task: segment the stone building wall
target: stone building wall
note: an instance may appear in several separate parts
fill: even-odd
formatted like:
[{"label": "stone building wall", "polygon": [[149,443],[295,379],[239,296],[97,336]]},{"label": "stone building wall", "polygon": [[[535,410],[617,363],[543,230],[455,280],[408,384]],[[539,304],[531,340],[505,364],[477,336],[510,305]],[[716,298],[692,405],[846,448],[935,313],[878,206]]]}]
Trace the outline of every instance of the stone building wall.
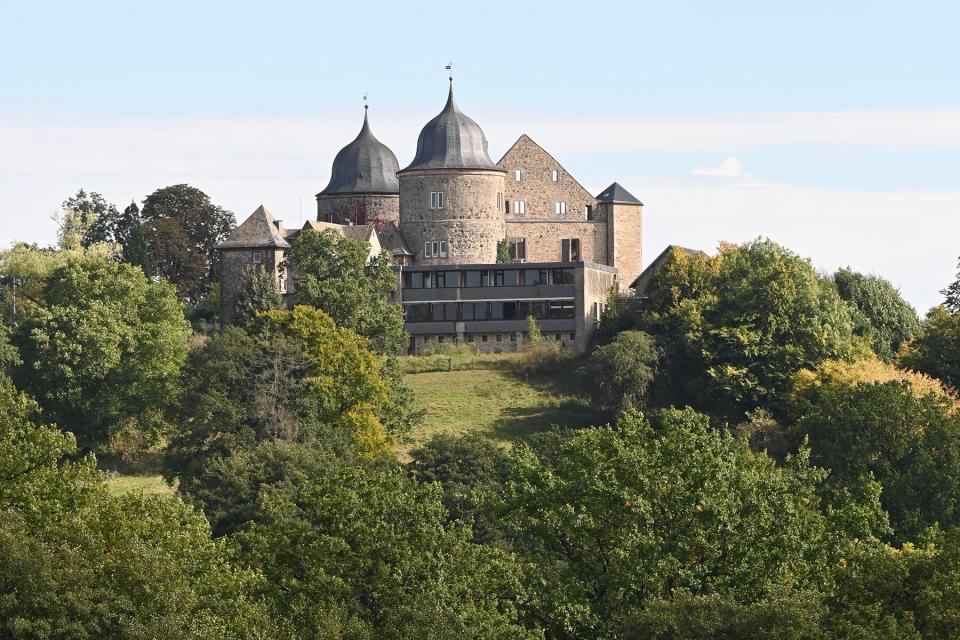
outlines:
[{"label": "stone building wall", "polygon": [[633,204],[611,203],[600,206],[605,212],[609,225],[608,248],[610,260],[606,263],[617,268],[619,272],[619,286],[622,292],[626,292],[630,285],[642,272],[642,206]]},{"label": "stone building wall", "polygon": [[[554,217],[570,220],[586,220],[585,206],[589,205],[596,211],[596,199],[547,152],[524,133],[497,164],[507,171],[505,178],[505,200],[511,203],[508,217],[520,217],[539,218]],[[518,200],[525,201],[525,214],[514,214],[513,203]],[[557,215],[556,202],[566,202],[566,213]],[[521,169],[521,180],[516,182],[515,169]],[[552,170],[558,171],[558,179],[555,183],[552,178]]]},{"label": "stone building wall", "polygon": [[559,221],[555,220],[521,221],[512,217],[506,221],[506,238],[524,238],[526,247],[526,261],[531,262],[559,262],[562,257],[562,240],[576,238],[580,239],[580,261],[602,264],[608,264],[608,229],[606,223],[599,221]]},{"label": "stone building wall", "polygon": [[[504,237],[504,213],[497,209],[498,195],[504,188],[503,172],[493,170],[443,169],[406,171],[400,175],[400,228],[411,249],[416,255],[416,263],[425,265],[475,263],[495,263],[497,243]],[[424,254],[424,242],[445,240],[448,244],[447,258],[427,258]],[[443,209],[431,209],[431,193],[435,191],[443,192],[445,201]]]},{"label": "stone building wall", "polygon": [[[220,300],[219,309],[221,326],[232,324],[234,318],[236,301],[243,284],[245,270],[249,267],[265,268],[274,275],[278,287],[282,292],[286,287],[285,277],[281,272],[280,265],[284,257],[284,250],[271,247],[260,248],[224,249],[220,250]],[[258,265],[255,261],[255,255],[258,251],[262,257],[262,262]],[[281,279],[285,280],[281,287]]]},{"label": "stone building wall", "polygon": [[327,195],[317,194],[317,201],[318,212],[317,220],[323,222],[330,222],[338,224],[372,224],[379,230],[391,222],[399,222],[400,213],[400,199],[398,194],[359,194]]},{"label": "stone building wall", "polygon": [[[618,286],[620,276],[616,269],[602,265],[586,265],[584,269],[578,269],[576,276],[577,291],[583,293],[577,296],[576,305],[576,333],[578,337],[576,349],[581,352],[587,349],[599,318],[599,311],[606,306],[610,291]],[[598,307],[594,305],[603,305]]]}]

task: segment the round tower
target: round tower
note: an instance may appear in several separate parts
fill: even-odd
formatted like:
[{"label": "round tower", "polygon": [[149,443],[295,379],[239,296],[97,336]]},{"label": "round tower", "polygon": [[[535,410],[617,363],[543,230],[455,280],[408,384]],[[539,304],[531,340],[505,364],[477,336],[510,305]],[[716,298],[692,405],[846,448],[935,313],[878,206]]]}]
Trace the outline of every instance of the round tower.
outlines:
[{"label": "round tower", "polygon": [[477,123],[460,111],[454,100],[451,84],[446,105],[440,113],[426,124],[419,135],[415,157],[411,164],[399,172],[400,206],[400,228],[415,254],[417,264],[495,263],[497,243],[505,237],[503,198],[505,170],[496,165],[489,157],[486,137]]},{"label": "round tower", "polygon": [[399,185],[397,175],[399,167],[395,154],[373,135],[369,125],[366,104],[361,131],[355,139],[338,152],[334,160],[330,181],[324,190],[317,194],[318,220],[343,224],[373,224],[378,230],[399,219]]}]

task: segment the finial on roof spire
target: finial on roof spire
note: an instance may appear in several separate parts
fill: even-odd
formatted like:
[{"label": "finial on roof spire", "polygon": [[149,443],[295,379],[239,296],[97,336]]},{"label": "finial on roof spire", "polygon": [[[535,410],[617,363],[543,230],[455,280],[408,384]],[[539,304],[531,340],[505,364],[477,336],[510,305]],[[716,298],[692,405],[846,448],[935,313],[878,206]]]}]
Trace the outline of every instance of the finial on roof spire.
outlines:
[{"label": "finial on roof spire", "polygon": [[451,60],[445,67],[446,70],[450,72],[449,75],[449,81],[452,88],[452,83],[453,79],[452,74],[452,70],[453,64]]}]

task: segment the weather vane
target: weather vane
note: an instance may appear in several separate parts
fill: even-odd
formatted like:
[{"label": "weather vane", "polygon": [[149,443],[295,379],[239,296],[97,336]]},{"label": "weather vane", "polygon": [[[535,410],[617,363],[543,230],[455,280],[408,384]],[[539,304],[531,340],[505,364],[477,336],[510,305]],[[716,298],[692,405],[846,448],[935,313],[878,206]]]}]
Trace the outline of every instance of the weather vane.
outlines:
[{"label": "weather vane", "polygon": [[367,110],[368,108],[368,94],[366,90],[363,95],[363,97],[364,109]]},{"label": "weather vane", "polygon": [[452,79],[452,70],[453,64],[451,60],[445,67],[446,70],[450,72],[449,75],[449,80],[452,84],[453,77]]}]

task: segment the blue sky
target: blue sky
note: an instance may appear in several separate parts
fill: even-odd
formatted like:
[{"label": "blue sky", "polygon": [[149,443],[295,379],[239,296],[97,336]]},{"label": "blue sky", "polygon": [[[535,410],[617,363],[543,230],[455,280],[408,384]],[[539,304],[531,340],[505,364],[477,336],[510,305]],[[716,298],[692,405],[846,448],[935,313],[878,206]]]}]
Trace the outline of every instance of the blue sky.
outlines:
[{"label": "blue sky", "polygon": [[647,203],[645,252],[649,261],[669,242],[712,248],[720,241],[769,236],[812,258],[822,270],[847,265],[889,277],[921,311],[940,300],[937,291],[951,280],[960,250],[960,41],[960,3],[833,2],[441,3],[368,3],[86,2],[5,3],[0,11],[0,188],[4,201],[0,242],[52,240],[51,215],[64,198],[82,185],[122,204],[172,182],[194,183],[242,218],[262,202],[288,220],[310,215],[312,195],[326,184],[332,155],[357,133],[361,94],[370,92],[373,131],[406,163],[411,158],[419,128],[443,106],[447,60],[453,60],[458,104],[484,127],[497,158],[524,131],[548,149],[594,193],[616,179]]}]

